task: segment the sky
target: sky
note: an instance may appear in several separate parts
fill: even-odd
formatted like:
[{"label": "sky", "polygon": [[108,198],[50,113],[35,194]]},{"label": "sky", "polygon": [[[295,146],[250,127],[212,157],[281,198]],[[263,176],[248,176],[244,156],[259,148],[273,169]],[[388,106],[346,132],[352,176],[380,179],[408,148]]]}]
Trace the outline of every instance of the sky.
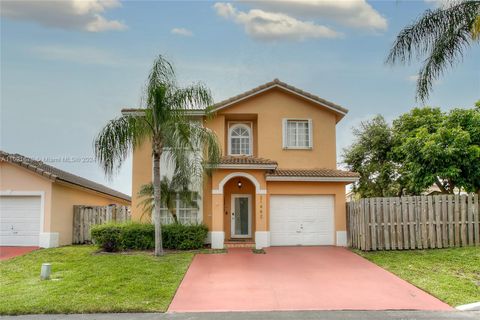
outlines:
[{"label": "sky", "polygon": [[[353,143],[352,127],[380,113],[389,121],[420,104],[415,101],[415,80],[420,64],[389,66],[384,64],[387,53],[399,31],[420,16],[425,10],[437,7],[440,1],[348,1],[245,1],[219,2],[87,0],[42,1],[1,1],[0,100],[0,149],[34,158],[131,195],[131,158],[126,160],[123,167],[113,179],[106,179],[100,167],[93,159],[93,139],[108,120],[120,116],[120,108],[139,106],[148,71],[155,57],[162,54],[174,64],[180,84],[202,82],[209,87],[217,102],[277,78],[349,109],[349,113],[337,126],[337,160],[341,162],[342,149]],[[448,110],[455,107],[471,107],[480,97],[480,49],[478,45],[465,51],[463,61],[445,74],[434,86],[434,90],[426,104]]]}]

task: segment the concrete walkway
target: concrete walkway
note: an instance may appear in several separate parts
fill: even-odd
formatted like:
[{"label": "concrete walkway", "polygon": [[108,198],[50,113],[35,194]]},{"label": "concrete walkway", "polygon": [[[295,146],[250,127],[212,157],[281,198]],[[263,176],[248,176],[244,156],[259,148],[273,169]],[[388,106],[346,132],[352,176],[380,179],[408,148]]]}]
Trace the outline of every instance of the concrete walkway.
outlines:
[{"label": "concrete walkway", "polygon": [[5,260],[18,256],[23,255],[29,252],[39,249],[39,247],[33,246],[0,246],[0,262],[1,260]]},{"label": "concrete walkway", "polygon": [[248,249],[230,249],[228,254],[204,254],[196,255],[169,308],[168,312],[256,311],[325,310],[453,310],[450,306],[374,264],[344,248],[336,247],[273,247],[266,249],[267,254],[254,254]]},{"label": "concrete walkway", "polygon": [[96,314],[49,315],[7,316],[0,316],[1,320],[222,320],[226,319],[233,320],[332,320],[408,320],[467,320],[480,319],[480,312],[440,311],[343,311],[291,311],[289,312],[250,312],[228,313],[177,313],[173,314],[147,313]]}]

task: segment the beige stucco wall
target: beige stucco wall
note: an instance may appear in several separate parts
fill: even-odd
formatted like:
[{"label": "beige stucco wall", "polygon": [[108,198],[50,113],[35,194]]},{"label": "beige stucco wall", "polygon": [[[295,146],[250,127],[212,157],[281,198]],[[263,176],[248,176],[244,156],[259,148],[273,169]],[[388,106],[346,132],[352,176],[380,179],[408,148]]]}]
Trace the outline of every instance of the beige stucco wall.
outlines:
[{"label": "beige stucco wall", "polygon": [[5,192],[15,191],[30,192],[44,192],[44,232],[50,232],[51,228],[51,220],[50,213],[52,200],[52,181],[49,179],[29,171],[21,167],[5,162],[0,162],[0,191]]},{"label": "beige stucco wall", "polygon": [[128,201],[123,200],[105,195],[94,191],[59,183],[53,183],[52,188],[51,224],[51,232],[59,232],[59,244],[62,245],[72,244],[73,226],[73,206],[76,205],[99,206],[103,206],[111,204],[130,205]]},{"label": "beige stucco wall", "polygon": [[[205,126],[213,130],[217,134],[223,156],[228,153],[228,127],[229,121],[251,121],[253,126],[253,146],[254,156],[277,160],[279,168],[290,169],[336,168],[336,124],[339,118],[334,112],[290,93],[277,89],[272,89],[218,111],[215,118],[205,121]],[[280,182],[266,182],[264,170],[232,170],[218,169],[213,171],[212,175],[205,177],[203,192],[203,220],[211,231],[223,231],[230,230],[225,213],[230,211],[229,184],[225,194],[212,194],[212,190],[219,190],[219,183],[229,174],[235,172],[245,172],[253,175],[260,184],[260,189],[267,190],[267,194],[256,195],[253,191],[255,219],[253,231],[268,231],[269,195],[274,194],[318,194],[333,195],[335,199],[335,225],[336,231],[346,231],[345,198],[345,183]],[[282,145],[283,137],[282,125],[284,118],[311,119],[313,124],[313,148],[309,150],[284,150]],[[139,219],[141,212],[136,206],[138,202],[136,195],[141,185],[151,181],[152,169],[151,147],[149,144],[136,149],[133,154],[132,191],[132,212],[134,218]]]},{"label": "beige stucco wall", "polygon": [[[254,147],[257,156],[277,161],[279,168],[301,168],[305,169],[320,168],[336,169],[336,140],[335,129],[337,118],[334,112],[279,89],[273,89],[219,111],[217,117],[207,122],[207,126],[216,132],[222,147],[223,154],[227,154],[226,137],[227,133],[226,128],[229,118],[240,119],[239,115],[244,115],[246,120],[251,119],[251,114],[256,114],[256,127],[258,132],[254,138],[258,145]],[[283,149],[282,140],[283,142],[282,122],[284,118],[312,119],[313,127],[313,148],[309,150],[303,150]]]},{"label": "beige stucco wall", "polygon": [[72,243],[73,216],[73,205],[84,205],[99,206],[111,204],[120,204],[127,205],[131,204],[127,201],[106,195],[90,190],[70,185],[65,183],[55,182],[32,172],[24,168],[4,162],[0,162],[0,191],[5,192],[27,191],[44,193],[44,228],[43,232],[59,232],[59,245],[66,245]]},{"label": "beige stucco wall", "polygon": [[146,142],[141,145],[135,148],[133,152],[132,167],[132,200],[131,211],[133,220],[140,220],[142,215],[142,208],[138,206],[138,205],[141,200],[137,196],[141,186],[152,182],[152,172],[153,168],[152,153],[152,149],[151,142]]}]

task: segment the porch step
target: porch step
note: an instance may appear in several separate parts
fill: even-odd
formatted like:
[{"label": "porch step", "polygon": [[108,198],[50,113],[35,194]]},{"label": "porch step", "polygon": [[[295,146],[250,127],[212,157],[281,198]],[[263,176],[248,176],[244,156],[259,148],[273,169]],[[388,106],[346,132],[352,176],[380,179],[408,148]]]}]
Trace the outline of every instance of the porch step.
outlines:
[{"label": "porch step", "polygon": [[255,242],[253,241],[225,241],[224,244],[225,248],[255,248]]}]

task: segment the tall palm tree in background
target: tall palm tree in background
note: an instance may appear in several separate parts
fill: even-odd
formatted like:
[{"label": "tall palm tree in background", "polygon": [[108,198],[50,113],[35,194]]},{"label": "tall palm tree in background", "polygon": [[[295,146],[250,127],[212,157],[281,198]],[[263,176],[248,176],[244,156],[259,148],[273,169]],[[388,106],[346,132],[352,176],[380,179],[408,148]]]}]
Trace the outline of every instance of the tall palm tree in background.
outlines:
[{"label": "tall palm tree in background", "polygon": [[[160,160],[163,154],[167,162],[174,164],[175,174],[179,179],[184,179],[181,185],[188,185],[195,178],[201,178],[207,167],[213,166],[219,161],[221,153],[216,136],[212,131],[204,127],[201,122],[194,121],[188,116],[188,111],[192,109],[205,109],[206,116],[211,116],[211,107],[213,100],[209,90],[201,84],[196,84],[186,87],[178,87],[174,67],[160,55],[154,62],[153,66],[148,78],[143,101],[144,107],[137,112],[128,113],[110,121],[100,132],[94,141],[95,155],[107,176],[111,177],[120,167],[124,161],[134,149],[144,143],[152,143],[153,171],[154,210],[153,218],[155,226],[155,255],[162,255],[163,251],[160,219],[161,207],[161,193]],[[192,182],[198,183],[200,179]]]},{"label": "tall palm tree in background", "polygon": [[474,43],[478,43],[480,39],[480,1],[457,1],[433,10],[428,10],[413,24],[408,26],[401,31],[391,49],[386,61],[388,64],[403,63],[409,63],[413,58],[422,59],[426,56],[424,63],[419,72],[416,91],[416,99],[424,102],[428,98],[434,83],[448,68],[453,66],[463,58],[463,51]]}]

